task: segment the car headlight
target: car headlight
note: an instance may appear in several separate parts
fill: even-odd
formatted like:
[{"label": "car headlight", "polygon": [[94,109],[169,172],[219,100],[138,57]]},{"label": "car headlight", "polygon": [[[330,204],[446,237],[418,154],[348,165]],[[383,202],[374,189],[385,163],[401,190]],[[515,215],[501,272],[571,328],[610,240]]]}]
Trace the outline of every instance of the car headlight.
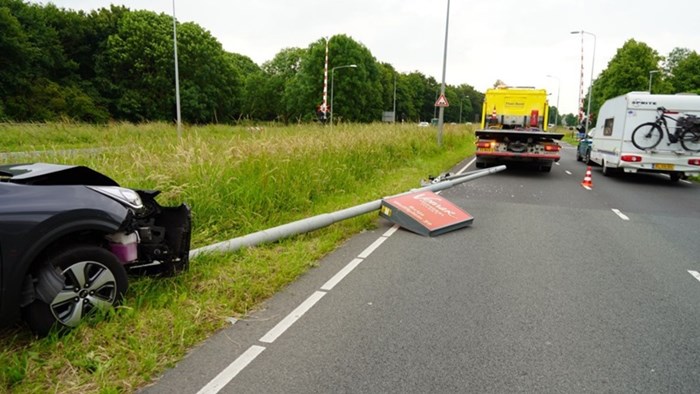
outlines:
[{"label": "car headlight", "polygon": [[113,186],[86,186],[95,191],[111,198],[127,206],[132,208],[137,209],[143,208],[143,204],[140,197],[137,192],[131,189]]}]

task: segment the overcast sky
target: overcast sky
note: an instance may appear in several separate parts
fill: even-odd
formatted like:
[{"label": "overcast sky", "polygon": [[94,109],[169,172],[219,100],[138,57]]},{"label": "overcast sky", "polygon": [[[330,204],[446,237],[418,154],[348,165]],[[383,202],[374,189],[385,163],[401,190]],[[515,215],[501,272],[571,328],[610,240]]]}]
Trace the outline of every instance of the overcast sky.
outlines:
[{"label": "overcast sky", "polygon": [[[584,89],[588,90],[592,60],[594,75],[598,75],[627,39],[642,41],[665,57],[675,46],[700,51],[700,0],[666,0],[661,2],[648,0],[512,0],[468,1],[452,0],[450,4],[446,80],[451,86],[466,83],[483,92],[499,79],[512,86],[533,86],[551,91],[550,105],[560,104],[562,113],[575,113],[579,96],[581,61],[581,34],[570,34],[581,30],[595,34],[595,60],[593,35],[584,34]],[[226,1],[202,0],[175,0],[175,13],[180,22],[192,21],[209,31],[221,42],[225,50],[248,56],[259,65],[270,60],[282,49],[290,47],[305,47],[323,37],[344,33],[366,46],[378,61],[390,63],[400,72],[419,71],[441,82],[447,6],[447,0],[242,0]],[[62,8],[87,11],[116,4],[173,15],[173,0],[54,0],[41,2],[54,4]]]}]

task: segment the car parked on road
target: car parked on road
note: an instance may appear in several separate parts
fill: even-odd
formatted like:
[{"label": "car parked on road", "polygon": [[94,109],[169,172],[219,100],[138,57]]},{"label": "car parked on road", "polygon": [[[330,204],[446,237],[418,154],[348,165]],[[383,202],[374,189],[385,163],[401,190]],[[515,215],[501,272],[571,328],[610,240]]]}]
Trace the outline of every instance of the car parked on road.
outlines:
[{"label": "car parked on road", "polygon": [[163,207],[155,199],[159,192],[124,188],[108,177],[87,167],[41,163],[0,165],[0,325],[9,325],[22,316],[32,330],[43,336],[55,326],[61,329],[74,327],[92,310],[118,305],[128,287],[128,273],[170,275],[188,268],[191,228],[191,215],[189,206]]},{"label": "car parked on road", "polygon": [[589,129],[588,134],[578,140],[576,155],[577,161],[581,161],[587,164],[591,164],[590,157],[592,141],[592,138],[595,132],[595,128],[594,128],[590,130]]}]

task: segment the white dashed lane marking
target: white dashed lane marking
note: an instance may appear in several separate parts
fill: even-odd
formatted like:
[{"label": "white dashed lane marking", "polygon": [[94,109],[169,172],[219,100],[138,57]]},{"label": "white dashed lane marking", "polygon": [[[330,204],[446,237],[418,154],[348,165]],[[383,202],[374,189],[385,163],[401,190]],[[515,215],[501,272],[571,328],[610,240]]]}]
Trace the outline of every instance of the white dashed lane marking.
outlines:
[{"label": "white dashed lane marking", "polygon": [[628,221],[631,219],[620,211],[621,210],[616,209],[612,209],[613,212],[617,215],[623,220]]}]

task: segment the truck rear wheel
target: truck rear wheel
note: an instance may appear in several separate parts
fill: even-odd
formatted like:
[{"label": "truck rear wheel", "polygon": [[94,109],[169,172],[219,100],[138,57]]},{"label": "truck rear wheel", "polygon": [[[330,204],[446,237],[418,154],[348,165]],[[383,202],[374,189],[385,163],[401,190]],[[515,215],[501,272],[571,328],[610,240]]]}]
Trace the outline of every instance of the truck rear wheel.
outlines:
[{"label": "truck rear wheel", "polygon": [[613,175],[614,171],[613,169],[608,166],[606,161],[604,160],[602,164],[602,174],[605,176],[609,176]]}]

